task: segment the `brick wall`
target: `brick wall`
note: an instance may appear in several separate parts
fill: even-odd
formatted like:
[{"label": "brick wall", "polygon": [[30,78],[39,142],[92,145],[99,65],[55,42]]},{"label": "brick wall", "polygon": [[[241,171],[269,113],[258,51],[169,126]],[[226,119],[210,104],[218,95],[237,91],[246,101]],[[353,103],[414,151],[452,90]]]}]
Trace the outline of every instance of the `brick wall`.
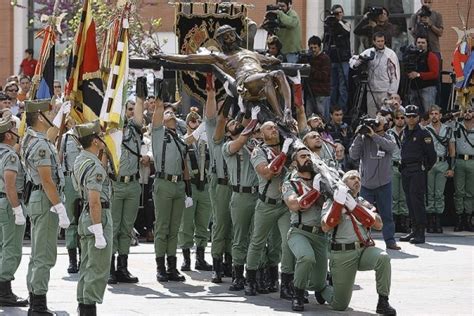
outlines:
[{"label": "brick wall", "polygon": [[0,17],[1,15],[0,24],[0,66],[0,87],[5,85],[6,78],[16,72],[18,70],[13,70],[13,9],[10,4],[10,1],[0,1]]}]

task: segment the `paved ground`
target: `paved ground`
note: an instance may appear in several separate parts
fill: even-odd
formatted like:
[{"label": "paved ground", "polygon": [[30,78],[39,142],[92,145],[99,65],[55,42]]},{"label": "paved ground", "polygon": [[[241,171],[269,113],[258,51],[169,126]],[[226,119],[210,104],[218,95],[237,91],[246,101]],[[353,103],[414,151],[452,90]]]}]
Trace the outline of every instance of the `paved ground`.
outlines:
[{"label": "paved ground", "polygon": [[[98,307],[98,315],[266,315],[281,315],[298,314],[291,312],[290,302],[280,300],[277,294],[263,295],[248,298],[241,293],[227,291],[231,279],[224,279],[225,283],[218,285],[209,282],[211,273],[190,272],[185,274],[188,280],[184,283],[171,283],[161,284],[155,281],[155,264],[152,244],[143,243],[133,248],[129,261],[130,270],[141,280],[137,285],[121,284],[107,287],[104,303]],[[392,287],[390,301],[400,315],[474,315],[474,233],[454,233],[452,231],[440,236],[428,236],[426,244],[417,246],[404,243],[402,252],[390,251],[392,259]],[[76,315],[77,304],[75,298],[77,275],[68,275],[66,271],[68,259],[64,245],[60,243],[57,263],[52,271],[47,304],[60,315]],[[333,311],[326,305],[318,305],[311,294],[310,304],[305,305],[305,315],[375,315],[376,297],[374,272],[358,272],[354,293],[349,309],[346,313]],[[25,281],[26,271],[30,250],[29,245],[25,243],[22,262],[13,285],[15,292],[22,297],[27,297]],[[27,308],[0,308],[0,315],[26,315]],[[382,245],[380,235],[376,235],[378,245]],[[209,247],[205,256],[210,261]]]}]

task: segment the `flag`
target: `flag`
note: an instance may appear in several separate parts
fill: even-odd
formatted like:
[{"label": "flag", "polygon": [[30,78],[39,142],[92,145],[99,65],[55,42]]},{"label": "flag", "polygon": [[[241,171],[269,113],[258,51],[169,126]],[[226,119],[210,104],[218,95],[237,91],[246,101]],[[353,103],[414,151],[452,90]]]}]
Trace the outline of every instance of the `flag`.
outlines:
[{"label": "flag", "polygon": [[52,45],[48,53],[48,57],[46,61],[39,85],[36,94],[36,99],[51,99],[54,94],[53,86],[54,84],[54,77],[55,55],[55,45]]}]

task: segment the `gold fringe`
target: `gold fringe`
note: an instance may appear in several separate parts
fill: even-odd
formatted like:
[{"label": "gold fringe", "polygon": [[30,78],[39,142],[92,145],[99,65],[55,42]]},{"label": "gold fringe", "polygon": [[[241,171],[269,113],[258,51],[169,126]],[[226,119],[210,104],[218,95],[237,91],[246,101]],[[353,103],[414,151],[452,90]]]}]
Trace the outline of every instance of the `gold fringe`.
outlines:
[{"label": "gold fringe", "polygon": [[97,71],[88,73],[84,73],[82,76],[82,79],[85,80],[89,80],[99,78],[101,78],[101,71],[99,70]]}]

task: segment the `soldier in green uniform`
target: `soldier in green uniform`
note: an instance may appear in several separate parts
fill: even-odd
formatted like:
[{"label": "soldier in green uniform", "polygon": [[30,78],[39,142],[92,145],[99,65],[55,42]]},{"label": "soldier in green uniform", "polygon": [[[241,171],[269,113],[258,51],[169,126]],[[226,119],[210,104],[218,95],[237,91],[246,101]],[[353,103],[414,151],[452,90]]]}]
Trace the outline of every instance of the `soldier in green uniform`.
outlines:
[{"label": "soldier in green uniform", "polygon": [[433,139],[433,143],[437,156],[437,160],[433,167],[429,170],[427,180],[427,204],[426,208],[427,218],[427,233],[442,233],[441,216],[444,211],[444,193],[447,177],[454,177],[453,167],[455,151],[455,143],[451,127],[441,122],[441,112],[438,106],[434,105],[429,108],[430,122],[425,128],[431,133]]},{"label": "soldier in green uniform", "polygon": [[393,113],[394,121],[394,126],[386,132],[391,135],[392,135],[397,145],[392,154],[392,211],[394,218],[396,232],[408,233],[410,225],[409,215],[406,200],[405,194],[402,187],[401,176],[399,169],[401,161],[401,138],[405,124],[405,119],[404,112],[397,110]]},{"label": "soldier in green uniform", "polygon": [[185,138],[188,148],[188,152],[186,162],[190,171],[193,203],[191,207],[184,209],[180,229],[178,236],[178,244],[182,251],[184,259],[183,263],[181,267],[181,271],[191,271],[190,249],[196,244],[196,257],[195,270],[212,271],[212,266],[207,263],[205,259],[205,250],[208,240],[208,229],[211,211],[211,203],[209,193],[208,175],[209,171],[209,152],[207,144],[207,137],[205,133],[205,126],[201,122],[201,116],[197,113],[197,109],[191,107],[191,112],[186,116],[187,132]]},{"label": "soldier in green uniform", "polygon": [[[157,98],[152,124],[152,145],[154,162],[156,171],[153,194],[156,220],[154,228],[155,242],[155,252],[157,268],[157,278],[158,282],[177,281],[184,281],[185,277],[179,273],[176,267],[176,252],[178,240],[178,233],[184,208],[192,206],[192,192],[188,170],[185,161],[186,145],[176,131],[176,116],[171,109],[164,110],[163,101]],[[143,102],[142,98],[137,98],[137,102]],[[165,255],[167,262],[167,271],[165,265]]]},{"label": "soldier in green uniform", "polygon": [[360,175],[356,170],[346,172],[342,180],[345,184],[339,184],[333,193],[333,201],[329,200],[325,202],[322,212],[322,227],[324,231],[331,231],[330,260],[329,264],[331,269],[333,288],[333,296],[327,300],[333,309],[342,311],[346,309],[350,302],[357,271],[364,271],[375,270],[376,276],[376,289],[379,296],[376,313],[386,315],[396,315],[395,309],[390,306],[389,301],[391,278],[391,269],[390,258],[384,250],[376,247],[370,235],[370,226],[378,230],[382,230],[382,222],[380,216],[373,212],[373,206],[363,200],[355,200],[361,188]]},{"label": "soldier in green uniform", "polygon": [[[138,278],[130,274],[128,267],[128,255],[130,251],[132,230],[136,219],[140,202],[141,188],[139,182],[139,164],[141,159],[149,160],[149,156],[141,156],[141,129],[143,125],[143,104],[142,99],[138,100],[135,105],[132,101],[127,101],[126,106],[126,118],[123,133],[119,171],[116,181],[112,181],[113,193],[111,205],[113,220],[113,254],[111,260],[111,266],[108,284],[116,284],[117,282],[130,283],[138,283]],[[118,252],[116,270],[115,267],[115,253]]]},{"label": "soldier in green uniform", "polygon": [[332,294],[332,289],[326,285],[326,279],[328,267],[328,239],[326,233],[321,230],[321,208],[323,199],[321,195],[320,182],[321,176],[315,174],[311,157],[310,151],[304,147],[297,148],[293,156],[293,162],[296,166],[297,172],[292,175],[283,185],[282,190],[283,198],[288,207],[291,212],[291,227],[288,233],[288,244],[296,259],[296,263],[294,279],[295,295],[292,304],[292,309],[296,311],[300,311],[304,310],[304,294],[309,278],[315,291],[316,298],[320,304],[324,304],[325,300],[329,299]]},{"label": "soldier in green uniform", "polygon": [[270,121],[263,123],[260,129],[262,133],[264,142],[253,150],[251,158],[251,162],[258,176],[259,186],[259,199],[256,205],[254,219],[254,226],[247,256],[247,286],[244,293],[251,296],[256,295],[257,286],[256,279],[256,274],[268,236],[273,226],[277,224],[279,228],[282,241],[281,244],[282,253],[281,264],[281,282],[280,295],[282,298],[291,299],[293,295],[289,290],[292,286],[294,267],[294,258],[288,246],[287,239],[287,234],[290,227],[290,214],[288,209],[281,199],[281,187],[284,177],[285,172],[282,172],[288,151],[290,146],[293,141],[291,138],[286,139],[281,147],[279,133],[275,123]]},{"label": "soldier in green uniform", "polygon": [[333,152],[330,148],[328,144],[324,141],[319,132],[315,131],[310,131],[304,135],[302,139],[304,144],[309,150],[315,154],[329,166],[335,165],[335,158],[332,153]]},{"label": "soldier in green uniform", "polygon": [[83,208],[79,220],[78,230],[82,252],[82,266],[77,287],[77,298],[80,315],[96,315],[96,303],[102,303],[109,273],[109,264],[112,253],[113,222],[110,208],[111,190],[111,184],[106,171],[98,157],[100,152],[104,150],[105,144],[101,137],[102,131],[98,120],[90,123],[78,125],[75,128],[80,143],[84,149],[75,160],[73,171],[73,184],[82,197]]},{"label": "soldier in green uniform", "polygon": [[46,134],[48,130],[52,126],[51,121],[53,115],[50,111],[50,101],[29,101],[25,103],[27,129],[21,145],[21,155],[24,165],[27,179],[31,184],[31,194],[24,198],[31,221],[31,254],[27,276],[27,285],[30,296],[30,303],[29,314],[41,313],[41,315],[50,315],[53,313],[47,309],[46,295],[50,276],[50,269],[55,265],[57,256],[57,237],[58,223],[61,228],[67,229],[70,223],[64,206],[61,200],[61,193],[64,182],[63,172],[55,146],[48,140]]},{"label": "soldier in green uniform", "polygon": [[[233,282],[229,289],[231,291],[236,291],[243,290],[245,285],[244,270],[244,266],[247,254],[250,234],[255,210],[255,206],[258,198],[258,179],[250,161],[252,148],[249,139],[253,131],[257,124],[257,118],[260,108],[257,106],[252,109],[251,116],[251,120],[245,128],[238,120],[229,120],[225,127],[230,139],[223,144],[222,151],[229,173],[229,181],[232,187],[232,194],[230,204],[230,211],[232,220],[233,230],[232,258],[233,262]],[[264,274],[261,270],[261,280]]]},{"label": "soldier in green uniform", "polygon": [[75,160],[80,153],[82,148],[71,129],[64,134],[59,155],[64,172],[64,177],[65,181],[64,192],[65,205],[68,216],[71,222],[70,226],[66,230],[66,247],[68,251],[69,259],[69,265],[67,269],[67,273],[76,273],[79,271],[77,258],[78,242],[78,236],[77,229],[80,210],[78,209],[80,197],[79,192],[73,188],[71,177]]},{"label": "soldier in green uniform", "polygon": [[28,306],[28,301],[18,297],[12,292],[11,283],[20,263],[22,255],[22,242],[24,234],[26,222],[23,205],[23,194],[24,174],[19,157],[14,147],[18,143],[19,139],[15,123],[10,117],[0,119],[0,306]]},{"label": "soldier in green uniform", "polygon": [[455,191],[454,196],[454,200],[457,217],[457,222],[454,231],[473,231],[472,221],[472,217],[474,209],[474,107],[470,107],[464,114],[464,118],[463,122],[457,122],[454,133],[456,145],[455,151],[456,155],[454,178]]}]

